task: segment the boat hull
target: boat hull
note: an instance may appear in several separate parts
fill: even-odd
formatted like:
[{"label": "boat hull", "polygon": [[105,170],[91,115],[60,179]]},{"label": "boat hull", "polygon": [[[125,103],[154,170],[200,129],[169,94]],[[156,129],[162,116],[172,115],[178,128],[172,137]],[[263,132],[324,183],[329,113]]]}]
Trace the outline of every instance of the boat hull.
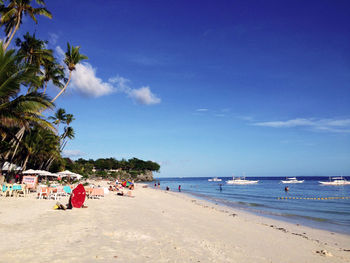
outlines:
[{"label": "boat hull", "polygon": [[325,185],[341,186],[342,185],[350,185],[350,182],[346,181],[344,182],[323,182],[319,181],[320,184]]},{"label": "boat hull", "polygon": [[227,184],[238,185],[246,185],[255,184],[259,182],[257,181],[250,181],[246,180],[248,181],[241,180],[243,181],[237,180],[230,180],[226,181]]},{"label": "boat hull", "polygon": [[303,181],[305,180],[299,180],[293,181],[295,180],[292,181],[284,180],[280,181],[285,184],[301,183],[305,182]]}]

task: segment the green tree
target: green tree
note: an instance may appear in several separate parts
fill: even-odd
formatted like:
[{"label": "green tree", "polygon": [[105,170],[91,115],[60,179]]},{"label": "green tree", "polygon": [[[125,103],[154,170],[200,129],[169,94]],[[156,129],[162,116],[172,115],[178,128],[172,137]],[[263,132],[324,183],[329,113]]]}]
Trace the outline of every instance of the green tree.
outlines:
[{"label": "green tree", "polygon": [[24,15],[29,15],[33,19],[36,24],[37,22],[36,15],[42,15],[52,19],[52,14],[44,7],[46,3],[42,0],[36,0],[36,3],[41,7],[35,8],[31,5],[33,0],[10,0],[8,5],[6,7],[2,2],[0,7],[1,19],[1,25],[5,25],[5,30],[6,38],[5,42],[3,46],[3,50],[6,50],[15,35],[21,24]]},{"label": "green tree", "polygon": [[23,41],[19,38],[16,39],[16,44],[19,48],[18,53],[21,57],[22,55],[24,60],[27,64],[34,66],[39,71],[41,66],[45,64],[45,62],[50,62],[52,63],[54,61],[53,52],[52,50],[46,48],[48,41],[43,41],[39,39],[36,39],[35,34],[31,35],[27,32],[23,37],[24,39]]},{"label": "green tree", "polygon": [[67,81],[65,85],[61,90],[56,96],[57,97],[53,98],[51,102],[53,102],[66,90],[71,79],[72,73],[75,69],[76,65],[82,61],[83,60],[88,59],[88,57],[84,55],[80,54],[79,49],[80,51],[80,47],[78,46],[74,47],[69,45],[71,44],[67,43],[67,52],[65,53],[65,57],[64,61],[68,68],[69,72],[69,76]]}]

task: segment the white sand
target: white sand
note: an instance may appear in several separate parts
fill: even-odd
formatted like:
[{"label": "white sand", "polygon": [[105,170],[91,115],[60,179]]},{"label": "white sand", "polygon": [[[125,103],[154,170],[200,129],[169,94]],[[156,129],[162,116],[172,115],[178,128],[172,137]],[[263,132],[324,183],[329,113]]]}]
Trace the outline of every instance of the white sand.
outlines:
[{"label": "white sand", "polygon": [[[116,196],[114,192],[99,200],[87,200],[88,209],[53,210],[55,200],[38,200],[33,197],[9,198],[0,197],[0,262],[243,262],[350,262],[350,242],[350,236],[318,230],[265,218],[203,202],[182,194],[145,188],[138,184],[134,192],[135,198]],[[315,251],[327,250],[328,255],[323,255]],[[60,201],[66,204],[67,200]]]}]

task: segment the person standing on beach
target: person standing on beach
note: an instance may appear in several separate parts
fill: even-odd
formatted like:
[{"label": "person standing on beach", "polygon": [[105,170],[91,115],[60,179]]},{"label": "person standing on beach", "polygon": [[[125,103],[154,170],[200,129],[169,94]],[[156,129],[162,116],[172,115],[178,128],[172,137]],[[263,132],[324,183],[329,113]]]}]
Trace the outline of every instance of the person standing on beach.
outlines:
[{"label": "person standing on beach", "polygon": [[160,188],[160,181],[158,181],[158,188]]},{"label": "person standing on beach", "polygon": [[178,186],[178,191],[181,192],[181,185]]},{"label": "person standing on beach", "polygon": [[157,186],[156,182],[154,185],[154,188],[158,187]]}]

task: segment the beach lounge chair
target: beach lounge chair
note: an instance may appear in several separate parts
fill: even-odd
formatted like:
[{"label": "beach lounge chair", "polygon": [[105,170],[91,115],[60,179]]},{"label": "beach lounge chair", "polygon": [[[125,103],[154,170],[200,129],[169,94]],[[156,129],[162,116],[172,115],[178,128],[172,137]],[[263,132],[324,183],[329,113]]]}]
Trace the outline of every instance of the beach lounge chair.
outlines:
[{"label": "beach lounge chair", "polygon": [[26,184],[21,184],[20,187],[21,185],[21,189],[17,190],[17,196],[23,195],[25,198],[27,193]]},{"label": "beach lounge chair", "polygon": [[38,192],[38,199],[48,198],[49,194],[49,190],[48,187],[39,187],[37,194]]},{"label": "beach lounge chair", "polygon": [[[4,195],[5,197],[10,196],[10,198],[13,194],[13,185],[11,184],[5,184],[5,188]],[[4,188],[3,189],[4,191]]]},{"label": "beach lounge chair", "polygon": [[61,197],[65,196],[65,194],[63,186],[58,186],[54,189],[50,189],[49,199],[54,198],[55,200],[59,200]]},{"label": "beach lounge chair", "polygon": [[92,188],[92,190],[90,194],[89,193],[89,198],[95,198],[99,199],[100,197],[104,197],[104,189],[102,188]]},{"label": "beach lounge chair", "polygon": [[63,189],[65,193],[66,196],[70,195],[72,192],[72,190],[70,186],[64,186]]},{"label": "beach lounge chair", "polygon": [[19,192],[22,191],[22,188],[20,184],[14,184],[12,187],[12,189],[13,193],[12,191],[13,196],[16,196],[17,197]]}]

